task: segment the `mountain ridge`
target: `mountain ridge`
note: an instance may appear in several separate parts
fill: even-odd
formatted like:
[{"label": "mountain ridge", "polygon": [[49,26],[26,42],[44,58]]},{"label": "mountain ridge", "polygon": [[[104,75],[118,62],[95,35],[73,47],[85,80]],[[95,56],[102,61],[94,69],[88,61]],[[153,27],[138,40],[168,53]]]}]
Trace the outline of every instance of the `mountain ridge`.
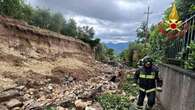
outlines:
[{"label": "mountain ridge", "polygon": [[119,54],[120,53],[125,49],[128,48],[128,44],[130,43],[115,43],[117,44],[113,43],[106,43],[106,45],[109,49],[110,48],[114,49],[115,53]]}]

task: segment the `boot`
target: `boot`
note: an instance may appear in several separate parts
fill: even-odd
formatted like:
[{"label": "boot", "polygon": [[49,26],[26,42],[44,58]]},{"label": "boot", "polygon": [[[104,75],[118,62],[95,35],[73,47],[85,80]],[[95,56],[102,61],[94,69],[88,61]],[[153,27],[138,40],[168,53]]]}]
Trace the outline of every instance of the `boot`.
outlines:
[{"label": "boot", "polygon": [[152,110],[152,107],[151,107],[147,105],[146,104],[145,110]]}]

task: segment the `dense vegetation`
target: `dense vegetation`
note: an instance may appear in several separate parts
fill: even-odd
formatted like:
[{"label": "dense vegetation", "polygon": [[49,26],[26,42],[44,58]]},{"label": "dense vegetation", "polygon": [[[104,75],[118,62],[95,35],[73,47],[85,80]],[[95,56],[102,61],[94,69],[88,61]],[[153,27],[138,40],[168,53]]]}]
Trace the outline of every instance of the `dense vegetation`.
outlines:
[{"label": "dense vegetation", "polygon": [[[161,21],[157,24],[152,25],[147,31],[146,27],[147,27],[145,22],[144,22],[138,27],[137,32],[137,39],[135,42],[131,43],[129,43],[129,45],[128,49],[126,49],[120,54],[120,58],[123,59],[131,65],[134,66],[136,66],[137,61],[145,55],[149,55],[153,57],[157,62],[161,62],[164,61],[166,50],[173,45],[174,45],[175,36],[174,36],[171,34],[165,32],[166,28],[164,21],[167,19],[171,10],[171,7],[164,12],[164,15],[162,19],[163,21]],[[176,0],[176,3],[180,18],[183,21],[195,14],[195,1],[191,0]],[[187,51],[191,51],[192,52],[189,57],[185,62],[185,68],[190,69],[191,69],[195,68],[194,64],[194,60],[195,61],[193,57],[194,51],[194,43],[192,43]],[[179,33],[180,34],[177,34],[178,39],[183,37],[183,35]],[[135,57],[135,53],[137,54]]]}]

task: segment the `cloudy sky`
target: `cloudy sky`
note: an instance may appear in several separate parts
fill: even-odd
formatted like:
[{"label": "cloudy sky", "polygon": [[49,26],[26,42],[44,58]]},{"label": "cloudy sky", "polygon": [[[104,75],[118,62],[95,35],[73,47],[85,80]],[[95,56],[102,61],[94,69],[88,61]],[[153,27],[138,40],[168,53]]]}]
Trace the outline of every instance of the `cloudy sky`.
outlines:
[{"label": "cloudy sky", "polygon": [[147,11],[148,4],[149,6],[150,4],[152,15],[151,13],[149,22],[151,26],[152,23],[156,23],[161,20],[163,13],[164,10],[169,7],[173,1],[174,0],[28,0],[26,1],[32,5],[32,6],[37,7],[44,8],[52,10],[56,12],[61,12],[65,17],[66,18],[74,18],[79,26],[83,26],[86,25],[94,27],[96,32],[96,36],[100,38],[102,42],[107,43],[120,43],[132,41],[136,39],[136,29],[141,23],[142,22],[146,20],[146,15],[143,13]]}]

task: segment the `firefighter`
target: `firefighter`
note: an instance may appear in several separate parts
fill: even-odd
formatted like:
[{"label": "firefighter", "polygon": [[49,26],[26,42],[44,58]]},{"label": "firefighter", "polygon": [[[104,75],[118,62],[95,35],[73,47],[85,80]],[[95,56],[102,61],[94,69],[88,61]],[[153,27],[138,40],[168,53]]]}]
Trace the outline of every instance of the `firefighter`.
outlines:
[{"label": "firefighter", "polygon": [[143,66],[140,66],[138,70],[135,72],[134,79],[135,83],[133,85],[135,86],[137,83],[139,86],[139,94],[137,104],[137,109],[139,110],[143,109],[143,104],[145,96],[147,96],[148,99],[146,107],[146,110],[151,110],[153,107],[155,103],[156,93],[156,91],[162,91],[161,86],[162,88],[162,81],[159,77],[158,72],[159,74],[158,67],[154,65],[153,64],[153,59],[147,56],[148,57],[144,57],[142,61]]}]

